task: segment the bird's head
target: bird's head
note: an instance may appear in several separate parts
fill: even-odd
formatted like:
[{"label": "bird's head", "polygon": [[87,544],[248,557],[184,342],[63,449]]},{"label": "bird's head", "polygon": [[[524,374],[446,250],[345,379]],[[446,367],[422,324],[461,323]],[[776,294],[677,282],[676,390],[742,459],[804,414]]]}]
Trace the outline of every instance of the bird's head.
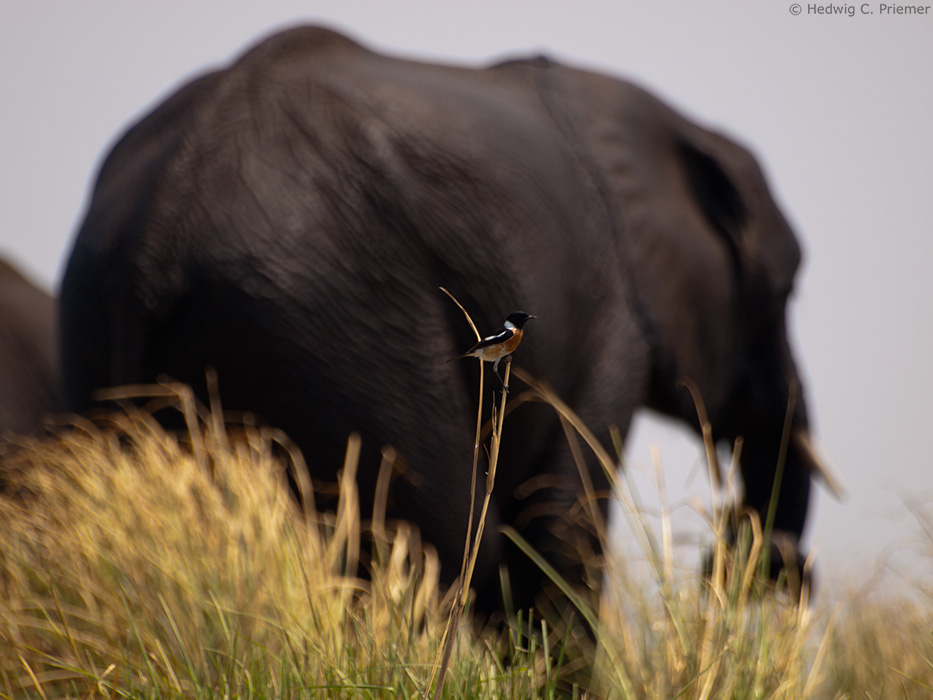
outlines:
[{"label": "bird's head", "polygon": [[536,316],[519,311],[517,311],[509,314],[506,320],[506,326],[510,325],[520,330],[528,320],[536,318]]}]

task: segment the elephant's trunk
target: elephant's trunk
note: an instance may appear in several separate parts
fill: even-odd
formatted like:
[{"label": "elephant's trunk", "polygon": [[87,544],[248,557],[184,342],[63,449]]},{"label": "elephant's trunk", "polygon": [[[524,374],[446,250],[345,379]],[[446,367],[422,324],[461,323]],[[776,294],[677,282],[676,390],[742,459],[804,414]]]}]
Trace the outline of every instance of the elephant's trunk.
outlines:
[{"label": "elephant's trunk", "polygon": [[828,463],[813,443],[807,429],[798,428],[791,433],[791,444],[813,477],[821,479],[828,490],[837,500],[843,500],[845,496],[845,490],[830,468]]}]

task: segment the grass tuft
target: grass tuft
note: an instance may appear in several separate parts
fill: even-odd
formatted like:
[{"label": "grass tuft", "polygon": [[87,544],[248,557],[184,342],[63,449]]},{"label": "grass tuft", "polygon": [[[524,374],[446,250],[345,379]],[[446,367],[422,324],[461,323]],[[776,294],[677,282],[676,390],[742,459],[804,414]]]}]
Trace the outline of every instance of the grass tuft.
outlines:
[{"label": "grass tuft", "polygon": [[210,469],[146,414],[132,409],[100,429],[86,425],[53,438],[25,443],[4,464],[8,489],[0,501],[0,679],[7,697],[101,694],[146,697],[263,697],[318,688],[340,696],[418,695],[445,621],[436,558],[410,527],[401,526],[387,538],[384,560],[374,564],[372,582],[355,577],[363,521],[355,500],[354,468],[358,445],[351,441],[341,483],[341,504],[337,514],[301,514],[287,488],[286,467],[268,434],[248,428],[235,441],[216,431],[216,420],[196,424],[184,442],[203,444]]}]

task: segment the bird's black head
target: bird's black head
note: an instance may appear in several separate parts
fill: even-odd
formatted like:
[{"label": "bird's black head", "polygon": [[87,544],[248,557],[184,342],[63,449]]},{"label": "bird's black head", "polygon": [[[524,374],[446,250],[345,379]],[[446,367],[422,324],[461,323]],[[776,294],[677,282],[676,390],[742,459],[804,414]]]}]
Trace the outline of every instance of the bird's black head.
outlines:
[{"label": "bird's black head", "polygon": [[511,324],[516,328],[521,329],[526,321],[537,317],[520,311],[510,313],[506,320],[506,321]]}]

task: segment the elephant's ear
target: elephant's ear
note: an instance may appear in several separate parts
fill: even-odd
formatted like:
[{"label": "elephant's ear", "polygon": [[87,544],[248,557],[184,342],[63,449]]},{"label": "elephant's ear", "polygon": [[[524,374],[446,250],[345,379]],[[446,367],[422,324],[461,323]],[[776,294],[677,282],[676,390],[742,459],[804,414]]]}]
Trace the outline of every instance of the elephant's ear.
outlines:
[{"label": "elephant's ear", "polygon": [[720,233],[729,247],[736,265],[741,264],[742,232],[747,224],[748,212],[737,187],[715,159],[711,156],[697,149],[695,145],[682,140],[679,145],[679,154],[689,188],[693,194],[699,207],[712,227]]}]

